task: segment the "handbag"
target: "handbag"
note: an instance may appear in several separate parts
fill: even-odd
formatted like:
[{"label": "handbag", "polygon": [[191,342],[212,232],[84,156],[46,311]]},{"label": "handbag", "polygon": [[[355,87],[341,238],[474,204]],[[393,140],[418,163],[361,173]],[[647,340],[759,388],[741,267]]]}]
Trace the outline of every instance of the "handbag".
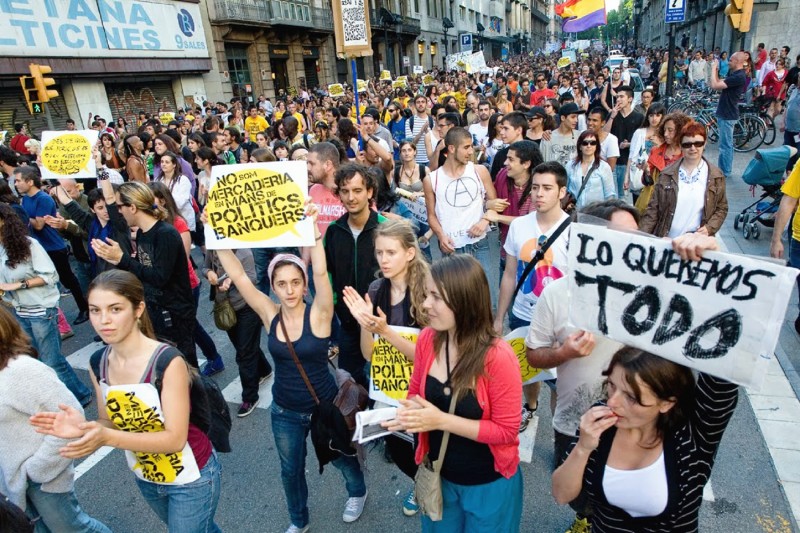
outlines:
[{"label": "handbag", "polygon": [[[427,453],[415,474],[415,498],[421,512],[433,521],[441,521],[443,513],[443,500],[440,474],[449,439],[450,432],[444,431],[438,457],[436,461],[431,462]],[[451,399],[448,413],[453,415],[457,401],[457,391]]]},{"label": "handbag", "polygon": [[228,331],[236,326],[237,322],[237,317],[236,312],[231,303],[229,298],[226,294],[225,296],[216,298],[215,300],[213,309],[214,321],[217,328],[224,331]]},{"label": "handbag", "polygon": [[356,414],[367,408],[368,394],[365,388],[356,382],[348,372],[342,369],[337,369],[329,362],[334,369],[338,392],[333,400],[320,401],[295,351],[287,331],[281,311],[278,316],[288,349],[308,390],[317,406],[311,417],[311,436],[319,464],[319,473],[323,472],[324,465],[336,459],[341,455],[350,456],[357,456],[358,452],[353,445],[352,440],[356,424]]},{"label": "handbag", "polygon": [[579,190],[577,196],[574,196],[568,191],[562,200],[561,199],[562,209],[570,215],[577,209],[577,203],[588,182],[589,179],[593,173],[598,167],[599,165],[593,164],[583,179]]}]

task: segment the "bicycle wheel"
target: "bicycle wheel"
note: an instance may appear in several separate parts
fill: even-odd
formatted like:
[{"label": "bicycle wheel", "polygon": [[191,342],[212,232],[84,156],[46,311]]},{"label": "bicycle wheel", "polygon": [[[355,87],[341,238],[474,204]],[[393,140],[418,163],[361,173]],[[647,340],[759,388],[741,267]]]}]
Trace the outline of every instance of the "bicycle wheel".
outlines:
[{"label": "bicycle wheel", "polygon": [[765,122],[757,116],[751,115],[742,115],[738,121],[734,124],[733,138],[734,150],[738,152],[748,152],[757,149],[763,142],[767,127]]},{"label": "bicycle wheel", "polygon": [[767,114],[763,114],[759,116],[764,122],[766,126],[766,129],[763,143],[767,145],[772,145],[775,140],[777,131],[775,126],[774,119]]}]

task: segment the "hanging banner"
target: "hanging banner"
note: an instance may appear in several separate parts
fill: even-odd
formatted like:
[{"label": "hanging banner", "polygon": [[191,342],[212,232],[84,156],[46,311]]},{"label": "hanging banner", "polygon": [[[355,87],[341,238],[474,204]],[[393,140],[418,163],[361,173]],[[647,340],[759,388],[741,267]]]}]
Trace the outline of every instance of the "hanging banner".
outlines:
[{"label": "hanging banner", "polygon": [[305,216],[305,204],[308,187],[307,165],[304,161],[213,166],[206,208],[208,223],[205,227],[206,247],[212,249],[267,248],[290,246],[314,246],[314,220]]},{"label": "hanging banner", "polygon": [[543,369],[531,367],[527,361],[525,339],[528,333],[528,326],[524,326],[516,329],[507,334],[504,338],[510,345],[516,354],[520,367],[523,385],[556,378],[556,369]]},{"label": "hanging banner", "polygon": [[569,250],[569,320],[575,327],[597,333],[629,346],[634,346],[691,368],[755,389],[759,388],[776,345],[786,309],[799,271],[752,257],[707,251],[700,262],[684,261],[673,250],[670,241],[640,234],[614,231],[603,226],[572,223]]},{"label": "hanging banner", "polygon": [[336,97],[341,97],[345,96],[345,90],[343,85],[339,83],[335,84],[328,85],[328,91],[330,96],[335,98]]},{"label": "hanging banner", "polygon": [[97,142],[99,132],[95,130],[77,130],[75,131],[43,131],[42,136],[41,171],[43,179],[84,178],[96,178],[96,165],[91,153]]},{"label": "hanging banner", "polygon": [[[413,368],[413,363],[406,358],[397,348],[381,336],[375,335],[374,339],[370,370],[369,397],[374,400],[382,402],[396,407],[400,406],[399,400],[406,398]],[[419,334],[420,329],[395,326],[388,326],[393,330],[399,333],[402,337],[415,343]]]}]

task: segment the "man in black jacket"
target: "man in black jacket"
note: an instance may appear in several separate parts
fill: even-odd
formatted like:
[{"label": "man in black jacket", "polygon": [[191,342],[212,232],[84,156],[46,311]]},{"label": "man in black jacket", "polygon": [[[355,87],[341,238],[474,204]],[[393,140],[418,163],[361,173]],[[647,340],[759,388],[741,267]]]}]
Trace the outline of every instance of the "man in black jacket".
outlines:
[{"label": "man in black jacket", "polygon": [[359,324],[351,314],[342,297],[342,291],[347,286],[353,287],[361,294],[366,294],[370,283],[375,280],[378,266],[374,250],[374,231],[385,218],[369,208],[377,191],[377,183],[363,165],[348,163],[340,167],[336,173],[335,180],[339,196],[348,212],[330,224],[325,235],[325,248],[328,270],[334,293],[335,311],[340,323],[339,340],[339,366],[349,372],[356,381],[366,386],[365,361],[361,353]]}]

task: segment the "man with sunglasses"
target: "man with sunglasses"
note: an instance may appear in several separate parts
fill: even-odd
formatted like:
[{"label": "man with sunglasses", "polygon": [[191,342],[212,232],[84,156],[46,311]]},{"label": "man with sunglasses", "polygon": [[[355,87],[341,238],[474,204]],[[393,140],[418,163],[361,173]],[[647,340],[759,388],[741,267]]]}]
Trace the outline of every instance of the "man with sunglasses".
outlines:
[{"label": "man with sunglasses", "polygon": [[555,92],[548,88],[547,80],[544,74],[540,73],[535,77],[536,90],[531,93],[530,102],[530,106],[543,106],[545,100],[557,97]]},{"label": "man with sunglasses", "polygon": [[387,125],[387,128],[390,133],[392,139],[393,157],[395,161],[400,161],[399,148],[400,144],[405,138],[406,119],[401,112],[400,107],[397,101],[393,101],[388,105],[387,109],[390,119]]}]

